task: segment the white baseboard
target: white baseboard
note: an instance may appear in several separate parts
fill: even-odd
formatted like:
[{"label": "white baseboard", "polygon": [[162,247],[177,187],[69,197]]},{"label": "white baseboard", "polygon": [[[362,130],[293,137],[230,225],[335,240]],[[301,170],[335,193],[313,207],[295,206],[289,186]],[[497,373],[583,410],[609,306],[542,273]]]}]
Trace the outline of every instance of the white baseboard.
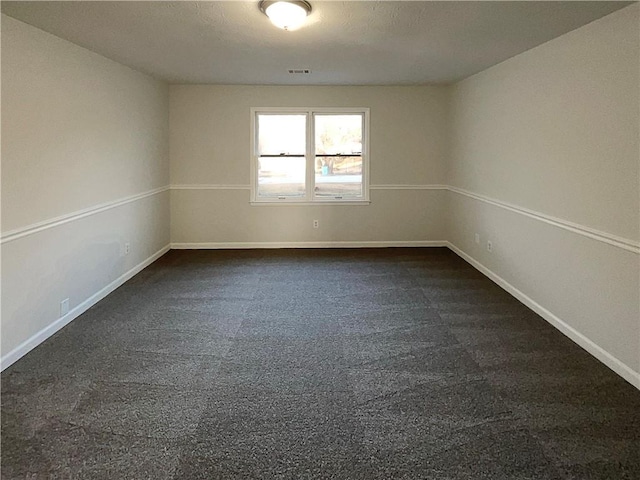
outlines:
[{"label": "white baseboard", "polygon": [[52,323],[28,339],[5,355],[0,360],[0,369],[4,370],[72,321],[119,287],[153,262],[169,251],[171,246],[167,245],[125,273],[96,293],[71,310],[65,315]]},{"label": "white baseboard", "polygon": [[446,242],[446,246],[470,264],[505,290],[539,315],[569,338],[635,387],[640,389],[640,374],[579,332],[541,305],[498,275],[450,242]]},{"label": "white baseboard", "polygon": [[196,243],[171,243],[171,249],[275,249],[298,248],[375,248],[406,247],[443,247],[447,246],[447,241],[328,241],[324,242],[218,242]]}]

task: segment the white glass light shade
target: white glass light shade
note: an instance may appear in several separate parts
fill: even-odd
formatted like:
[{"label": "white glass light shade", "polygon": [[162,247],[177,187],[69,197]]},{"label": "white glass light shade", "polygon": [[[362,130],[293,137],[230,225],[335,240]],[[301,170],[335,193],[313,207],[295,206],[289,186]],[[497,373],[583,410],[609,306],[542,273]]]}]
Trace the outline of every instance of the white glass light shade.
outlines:
[{"label": "white glass light shade", "polygon": [[294,30],[302,26],[309,12],[304,7],[299,4],[285,1],[278,1],[265,8],[265,13],[274,25],[285,30]]}]

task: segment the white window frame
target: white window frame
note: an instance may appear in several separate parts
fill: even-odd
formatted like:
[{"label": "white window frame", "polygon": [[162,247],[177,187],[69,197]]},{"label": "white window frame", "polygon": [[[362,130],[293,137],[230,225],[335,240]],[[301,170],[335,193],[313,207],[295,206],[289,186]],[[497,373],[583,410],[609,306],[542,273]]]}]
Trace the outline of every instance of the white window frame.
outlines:
[{"label": "white window frame", "polygon": [[[251,166],[250,170],[251,178],[251,205],[317,205],[321,204],[340,205],[366,205],[370,204],[369,195],[369,108],[362,107],[318,107],[314,108],[302,107],[295,107],[287,108],[277,107],[271,108],[262,107],[258,108],[251,108],[251,134],[250,149]],[[258,147],[258,139],[257,118],[259,114],[305,114],[307,118],[306,123],[306,142],[305,163],[306,169],[305,196],[301,197],[267,198],[259,198],[258,193],[258,173],[257,169],[259,156]],[[315,149],[314,114],[344,114],[346,113],[359,114],[363,116],[362,136],[362,197],[354,198],[338,198],[316,197],[314,192],[315,188]]]}]

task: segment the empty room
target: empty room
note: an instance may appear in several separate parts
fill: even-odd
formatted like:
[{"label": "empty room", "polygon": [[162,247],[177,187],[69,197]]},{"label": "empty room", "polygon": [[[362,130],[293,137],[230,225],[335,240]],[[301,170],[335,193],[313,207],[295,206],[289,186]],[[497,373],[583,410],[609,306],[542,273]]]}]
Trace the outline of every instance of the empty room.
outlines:
[{"label": "empty room", "polygon": [[611,480],[640,478],[640,4],[627,1],[255,1],[3,1],[1,32],[1,478],[6,479],[372,479]]}]

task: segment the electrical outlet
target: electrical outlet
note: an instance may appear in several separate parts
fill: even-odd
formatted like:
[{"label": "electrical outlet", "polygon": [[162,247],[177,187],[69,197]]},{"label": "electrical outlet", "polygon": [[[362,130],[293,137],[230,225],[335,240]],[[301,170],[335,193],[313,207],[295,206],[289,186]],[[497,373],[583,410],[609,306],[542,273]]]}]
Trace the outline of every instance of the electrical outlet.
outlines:
[{"label": "electrical outlet", "polygon": [[69,310],[69,298],[66,298],[60,302],[60,317],[62,317],[67,314],[68,314]]},{"label": "electrical outlet", "polygon": [[319,220],[313,220],[313,228],[315,229],[319,228]]},{"label": "electrical outlet", "polygon": [[475,233],[475,243],[478,244],[480,243],[480,235],[477,233]]},{"label": "electrical outlet", "polygon": [[127,241],[124,245],[124,254],[127,255],[130,253],[130,243],[128,242]]},{"label": "electrical outlet", "polygon": [[487,250],[488,252],[492,252],[493,250],[493,245],[491,241],[487,241]]}]

